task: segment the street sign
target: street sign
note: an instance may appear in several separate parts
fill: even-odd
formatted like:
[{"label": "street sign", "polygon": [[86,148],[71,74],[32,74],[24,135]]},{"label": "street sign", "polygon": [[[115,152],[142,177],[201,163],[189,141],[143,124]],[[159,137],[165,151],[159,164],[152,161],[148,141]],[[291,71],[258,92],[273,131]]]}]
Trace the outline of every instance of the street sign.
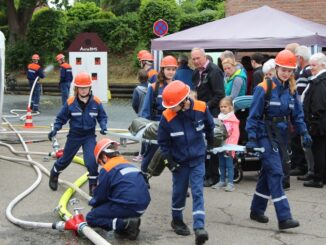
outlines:
[{"label": "street sign", "polygon": [[168,23],[162,19],[158,19],[160,20],[155,21],[153,25],[153,30],[154,34],[160,37],[161,37],[167,34],[168,32]]}]

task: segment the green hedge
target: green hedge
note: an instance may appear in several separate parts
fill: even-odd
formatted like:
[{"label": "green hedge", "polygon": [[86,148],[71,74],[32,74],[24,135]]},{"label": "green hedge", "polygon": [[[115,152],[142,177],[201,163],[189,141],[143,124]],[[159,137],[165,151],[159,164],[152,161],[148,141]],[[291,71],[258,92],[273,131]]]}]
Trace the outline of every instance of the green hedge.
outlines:
[{"label": "green hedge", "polygon": [[213,21],[217,19],[217,11],[209,10],[210,11],[207,10],[200,13],[191,14],[183,15],[181,18],[180,23],[180,30],[184,30],[195,26],[201,25],[205,23]]}]

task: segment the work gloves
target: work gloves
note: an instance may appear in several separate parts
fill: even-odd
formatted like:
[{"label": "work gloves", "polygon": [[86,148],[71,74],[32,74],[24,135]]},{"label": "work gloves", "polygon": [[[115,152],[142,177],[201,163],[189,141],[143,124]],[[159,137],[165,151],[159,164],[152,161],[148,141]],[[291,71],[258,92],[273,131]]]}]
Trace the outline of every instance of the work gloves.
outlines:
[{"label": "work gloves", "polygon": [[248,142],[246,144],[246,150],[249,152],[254,152],[254,148],[258,148],[258,145],[256,139],[252,138],[250,138]]},{"label": "work gloves", "polygon": [[308,148],[311,147],[312,143],[312,139],[308,132],[307,131],[303,133],[302,136],[302,144],[304,148]]},{"label": "work gloves", "polygon": [[48,133],[48,137],[49,141],[52,141],[52,139],[55,135],[56,137],[57,131],[56,130],[52,130],[52,131]]},{"label": "work gloves", "polygon": [[164,156],[164,163],[166,167],[168,167],[171,172],[175,172],[180,166],[180,164],[174,161],[171,156]]},{"label": "work gloves", "polygon": [[100,134],[105,135],[107,134],[107,130],[105,129],[101,129],[100,132]]}]

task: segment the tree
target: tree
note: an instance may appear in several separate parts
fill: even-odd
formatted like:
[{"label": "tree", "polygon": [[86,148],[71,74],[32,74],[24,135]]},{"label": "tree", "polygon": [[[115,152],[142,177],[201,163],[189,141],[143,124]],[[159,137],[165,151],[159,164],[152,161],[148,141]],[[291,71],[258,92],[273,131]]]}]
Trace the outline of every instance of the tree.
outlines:
[{"label": "tree", "polygon": [[102,0],[101,3],[101,7],[104,9],[108,9],[118,16],[121,15],[123,15],[128,12],[135,12],[139,9],[141,2],[140,0]]}]

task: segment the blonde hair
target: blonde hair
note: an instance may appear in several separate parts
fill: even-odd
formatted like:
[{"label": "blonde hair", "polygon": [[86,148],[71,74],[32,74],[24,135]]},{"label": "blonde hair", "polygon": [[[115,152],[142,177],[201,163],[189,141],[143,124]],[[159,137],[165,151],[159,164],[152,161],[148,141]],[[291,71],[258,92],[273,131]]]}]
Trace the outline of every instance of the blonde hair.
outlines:
[{"label": "blonde hair", "polygon": [[290,77],[289,82],[289,89],[291,94],[294,95],[296,91],[296,81],[294,75],[294,74]]},{"label": "blonde hair", "polygon": [[236,66],[236,64],[234,60],[230,58],[226,58],[222,61],[222,65],[229,64],[233,66]]},{"label": "blonde hair", "polygon": [[222,98],[219,103],[219,105],[220,107],[223,102],[224,102],[233,108],[233,100],[231,96],[227,96],[223,98]]}]

